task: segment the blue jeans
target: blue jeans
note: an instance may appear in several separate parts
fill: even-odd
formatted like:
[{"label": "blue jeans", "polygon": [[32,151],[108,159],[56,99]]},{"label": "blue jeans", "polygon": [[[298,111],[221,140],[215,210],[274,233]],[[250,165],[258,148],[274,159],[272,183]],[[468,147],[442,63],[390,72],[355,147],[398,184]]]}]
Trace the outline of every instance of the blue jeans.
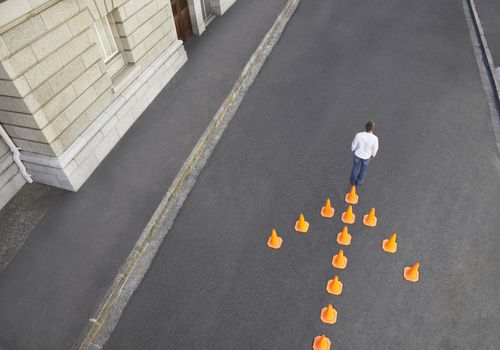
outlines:
[{"label": "blue jeans", "polygon": [[353,162],[353,166],[350,178],[350,184],[358,186],[362,184],[366,175],[366,172],[370,159],[365,160],[360,158],[356,156],[354,156]]}]

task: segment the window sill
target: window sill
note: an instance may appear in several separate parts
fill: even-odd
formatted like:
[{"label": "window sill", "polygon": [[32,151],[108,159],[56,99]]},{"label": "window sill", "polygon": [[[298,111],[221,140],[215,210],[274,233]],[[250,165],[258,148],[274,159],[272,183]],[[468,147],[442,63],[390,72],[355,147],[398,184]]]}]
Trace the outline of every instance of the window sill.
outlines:
[{"label": "window sill", "polygon": [[112,81],[112,88],[114,95],[118,95],[126,89],[130,84],[139,74],[141,70],[141,66],[137,65],[127,65],[115,75],[113,76]]},{"label": "window sill", "polygon": [[112,60],[116,59],[118,56],[120,52],[117,49],[115,52],[108,57],[105,57],[103,60],[105,64],[110,64]]}]

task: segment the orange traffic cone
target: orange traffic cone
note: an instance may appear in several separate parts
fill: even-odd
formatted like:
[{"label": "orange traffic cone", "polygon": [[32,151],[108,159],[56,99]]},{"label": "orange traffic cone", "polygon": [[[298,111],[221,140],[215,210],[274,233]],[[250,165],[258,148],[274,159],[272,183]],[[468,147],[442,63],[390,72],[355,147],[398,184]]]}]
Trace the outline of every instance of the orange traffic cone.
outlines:
[{"label": "orange traffic cone", "polygon": [[338,276],[337,275],[332,279],[331,279],[327,282],[327,286],[326,289],[329,294],[338,295],[340,295],[342,292],[343,287],[343,283],[340,281]]},{"label": "orange traffic cone", "polygon": [[375,215],[375,208],[371,208],[371,209],[368,215],[365,215],[363,219],[363,223],[367,226],[371,227],[375,227],[377,223],[377,219]]},{"label": "orange traffic cone", "polygon": [[315,337],[313,344],[313,350],[330,350],[331,346],[331,342],[329,338],[328,338],[324,335],[320,336]]},{"label": "orange traffic cone", "polygon": [[321,216],[325,217],[326,218],[332,218],[334,215],[334,209],[331,205],[330,199],[327,199],[325,205],[324,207],[323,205],[321,212]]},{"label": "orange traffic cone", "polygon": [[347,246],[350,245],[352,236],[348,233],[348,228],[349,227],[345,226],[344,227],[340,233],[338,233],[337,238],[337,240],[338,244]]},{"label": "orange traffic cone", "polygon": [[353,224],[355,220],[355,214],[353,214],[352,205],[349,205],[349,206],[346,212],[343,212],[342,217],[342,222],[346,223],[347,224]]},{"label": "orange traffic cone", "polygon": [[305,220],[303,214],[301,213],[298,221],[296,221],[295,229],[296,231],[301,233],[305,233],[308,231],[309,227],[309,223],[306,221]]},{"label": "orange traffic cone", "polygon": [[418,282],[419,278],[419,269],[420,265],[418,262],[413,265],[413,266],[404,268],[404,278],[409,281],[412,282]]},{"label": "orange traffic cone", "polygon": [[343,269],[347,266],[347,259],[344,255],[344,253],[342,249],[340,249],[338,254],[333,257],[332,262],[332,266],[336,268]]},{"label": "orange traffic cone", "polygon": [[382,249],[386,252],[391,253],[395,253],[397,250],[397,245],[396,241],[397,235],[396,233],[393,233],[389,239],[384,239],[382,245]]},{"label": "orange traffic cone", "polygon": [[350,192],[346,194],[345,199],[345,201],[349,204],[353,204],[353,205],[358,203],[359,196],[356,193],[356,186],[354,185],[352,185]]},{"label": "orange traffic cone", "polygon": [[282,243],[282,238],[278,236],[275,229],[273,229],[271,234],[269,238],[267,243],[268,247],[275,249],[279,249],[281,247]]},{"label": "orange traffic cone", "polygon": [[321,321],[328,324],[335,324],[337,320],[337,311],[333,308],[332,304],[330,304],[326,307],[322,308],[321,314],[320,317]]}]

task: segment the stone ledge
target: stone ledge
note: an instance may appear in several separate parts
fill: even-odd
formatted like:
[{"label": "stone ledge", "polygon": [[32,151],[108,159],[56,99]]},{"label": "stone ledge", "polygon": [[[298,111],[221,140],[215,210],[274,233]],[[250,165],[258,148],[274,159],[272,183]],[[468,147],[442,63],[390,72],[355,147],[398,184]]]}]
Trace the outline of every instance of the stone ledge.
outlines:
[{"label": "stone ledge", "polygon": [[143,71],[134,82],[129,85],[73,143],[58,158],[26,151],[21,151],[21,158],[35,181],[72,191],[77,191],[141,114],[187,60],[187,55],[181,41],[177,40]]},{"label": "stone ledge", "polygon": [[17,173],[8,180],[4,185],[0,187],[0,209],[11,199],[26,182],[21,173],[17,169]]},{"label": "stone ledge", "polygon": [[12,162],[1,174],[0,172],[0,188],[3,188],[18,172],[19,174],[19,169],[16,163]]},{"label": "stone ledge", "polygon": [[9,149],[8,151],[4,156],[0,157],[0,174],[1,174],[14,162],[11,151]]}]

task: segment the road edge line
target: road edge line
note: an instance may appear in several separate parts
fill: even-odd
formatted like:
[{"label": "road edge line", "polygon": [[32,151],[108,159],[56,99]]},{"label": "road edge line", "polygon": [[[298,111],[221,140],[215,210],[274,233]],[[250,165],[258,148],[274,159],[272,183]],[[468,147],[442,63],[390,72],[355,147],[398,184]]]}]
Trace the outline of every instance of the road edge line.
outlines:
[{"label": "road edge line", "polygon": [[199,174],[209,158],[228,124],[235,114],[247,92],[255,80],[269,55],[281,36],[288,22],[293,15],[301,0],[288,0],[272,26],[250,58],[241,73],[237,81],[186,160],[155,211],[113,282],[87,324],[73,345],[71,350],[96,350],[101,349],[111,335],[120,318],[121,314],[149,268],[163,240],[173,224],[176,216],[194,185]]},{"label": "road edge line", "polygon": [[489,107],[492,126],[497,148],[497,154],[500,158],[500,78],[494,66],[493,59],[484,32],[474,0],[462,0],[464,12],[476,60],[480,73],[483,84],[483,88],[486,93]]}]

